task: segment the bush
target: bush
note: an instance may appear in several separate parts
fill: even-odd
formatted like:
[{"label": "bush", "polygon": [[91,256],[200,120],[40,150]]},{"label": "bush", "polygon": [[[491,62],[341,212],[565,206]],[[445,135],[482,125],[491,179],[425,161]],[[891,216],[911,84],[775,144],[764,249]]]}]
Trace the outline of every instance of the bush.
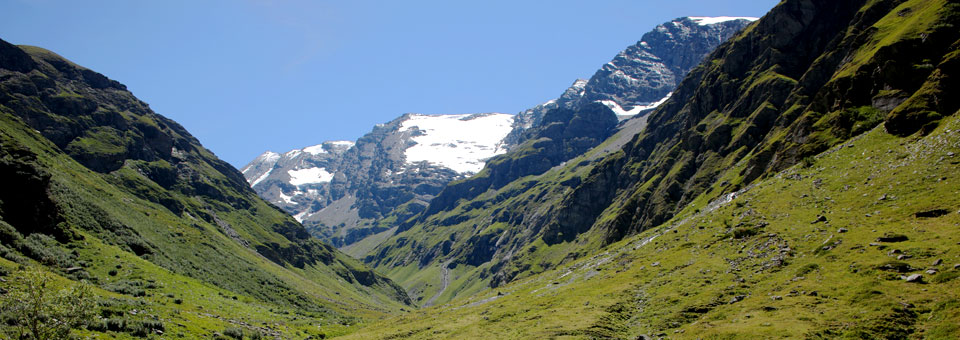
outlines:
[{"label": "bush", "polygon": [[804,266],[798,269],[795,275],[796,277],[800,277],[804,276],[809,273],[810,273],[819,269],[820,267],[819,265],[815,263],[811,263]]},{"label": "bush", "polygon": [[97,313],[98,306],[93,299],[90,287],[86,283],[63,288],[51,281],[50,275],[38,268],[32,268],[19,273],[16,285],[11,286],[9,292],[0,298],[0,310],[7,326],[1,330],[14,339],[68,339],[71,329],[89,323]]},{"label": "bush", "polygon": [[234,327],[229,327],[225,329],[223,333],[224,335],[234,339],[238,339],[239,340],[243,338],[243,333],[242,329]]},{"label": "bush", "polygon": [[145,296],[146,292],[142,287],[143,283],[139,281],[129,280],[124,280],[102,285],[102,288],[113,292],[130,295],[136,297],[140,297]]}]

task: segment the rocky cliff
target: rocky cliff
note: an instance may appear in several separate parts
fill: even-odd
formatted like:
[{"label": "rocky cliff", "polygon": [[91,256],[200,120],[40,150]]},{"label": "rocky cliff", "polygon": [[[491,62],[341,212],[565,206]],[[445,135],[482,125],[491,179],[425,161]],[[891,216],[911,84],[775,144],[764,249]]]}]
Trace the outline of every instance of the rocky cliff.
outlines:
[{"label": "rocky cliff", "polygon": [[243,174],[260,195],[293,215],[315,235],[339,247],[345,247],[371,235],[387,231],[395,227],[394,221],[407,219],[425,209],[426,205],[448,182],[473,175],[481,169],[488,158],[506,151],[502,140],[511,128],[512,115],[490,113],[466,115],[433,115],[407,114],[387,123],[379,125],[355,142],[329,142],[281,154],[266,152],[243,168]]}]

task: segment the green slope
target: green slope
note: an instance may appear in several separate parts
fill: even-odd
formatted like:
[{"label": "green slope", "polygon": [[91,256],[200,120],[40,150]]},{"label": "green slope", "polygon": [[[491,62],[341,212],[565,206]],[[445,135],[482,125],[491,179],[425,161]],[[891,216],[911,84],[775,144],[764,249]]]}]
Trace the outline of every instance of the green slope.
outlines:
[{"label": "green slope", "polygon": [[[0,199],[0,263],[14,279],[24,267],[41,266],[65,279],[90,282],[116,314],[104,312],[103,318],[140,320],[146,318],[161,319],[167,332],[201,339],[231,326],[292,338],[340,332],[359,321],[402,310],[409,300],[399,286],[311,236],[290,216],[256,196],[237,171],[205,149],[177,123],[156,114],[116,82],[37,47],[17,47],[0,40],[0,176],[5,184]],[[133,333],[108,332],[107,337],[125,337]],[[0,284],[16,287],[19,281],[12,279]]]},{"label": "green slope", "polygon": [[[771,12],[720,47],[683,81],[669,101],[648,116],[647,128],[619,150],[604,156],[584,155],[543,174],[525,177],[498,188],[465,196],[449,208],[435,209],[372,251],[364,260],[398,281],[421,303],[441,292],[438,303],[475,293],[544,271],[591,254],[605,246],[664,223],[689,204],[697,204],[729,194],[882,124],[887,132],[900,136],[932,131],[939,120],[957,111],[960,101],[946,93],[956,88],[959,5],[937,0],[886,1],[837,1],[789,0],[778,5]],[[444,290],[442,264],[450,263],[451,282]],[[491,167],[477,176],[498,177]],[[523,154],[509,153],[502,158],[523,158]],[[602,144],[590,153],[602,153]]]},{"label": "green slope", "polygon": [[[665,223],[614,243],[597,253],[477,295],[374,324],[343,339],[478,339],[482,338],[605,339],[638,339],[642,337],[691,339],[824,338],[954,339],[960,336],[960,162],[960,120],[953,114],[925,136],[896,137],[879,127],[738,191],[732,199],[719,199],[709,203],[702,196]],[[903,277],[922,274],[921,283],[906,282]]]}]

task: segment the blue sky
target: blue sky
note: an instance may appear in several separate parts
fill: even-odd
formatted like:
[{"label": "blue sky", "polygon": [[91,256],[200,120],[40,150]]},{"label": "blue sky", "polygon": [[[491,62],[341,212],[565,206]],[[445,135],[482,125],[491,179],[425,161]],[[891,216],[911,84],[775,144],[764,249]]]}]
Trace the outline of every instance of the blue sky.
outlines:
[{"label": "blue sky", "polygon": [[372,129],[374,124],[386,122],[408,112],[433,114],[491,112],[516,113],[557,96],[577,78],[588,78],[594,71],[658,24],[680,16],[763,16],[778,0],[544,1],[418,1],[390,1],[344,0],[332,1],[258,0],[150,1],[0,0],[0,37],[11,43],[41,46],[121,82],[158,113],[178,121],[218,156],[240,168],[265,150],[281,152],[330,140],[354,140]]}]

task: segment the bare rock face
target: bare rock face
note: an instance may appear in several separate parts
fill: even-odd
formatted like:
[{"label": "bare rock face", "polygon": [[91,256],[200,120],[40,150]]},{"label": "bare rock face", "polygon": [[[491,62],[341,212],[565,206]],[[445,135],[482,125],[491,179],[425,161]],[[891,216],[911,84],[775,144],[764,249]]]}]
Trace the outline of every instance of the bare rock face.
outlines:
[{"label": "bare rock face", "polygon": [[[244,176],[258,194],[296,217],[312,234],[340,247],[347,246],[368,236],[391,229],[394,225],[424,210],[429,202],[451,181],[468,177],[480,171],[488,158],[506,151],[502,140],[510,130],[514,115],[495,113],[444,115],[406,114],[392,121],[375,126],[372,131],[355,141],[332,141],[283,153],[265,152],[242,169]],[[388,215],[396,215],[389,223],[380,223]]]},{"label": "bare rock face", "polygon": [[599,102],[609,107],[622,120],[647,113],[666,100],[686,74],[696,66],[719,45],[757,19],[746,17],[682,17],[660,25],[653,30],[643,35],[640,41],[617,54],[611,61],[605,64],[588,80],[577,80],[558,98],[539,105],[518,114],[515,123],[515,129],[507,139],[511,145],[519,145],[523,140],[523,131],[539,125],[544,115],[552,109],[579,109],[590,103]]}]

